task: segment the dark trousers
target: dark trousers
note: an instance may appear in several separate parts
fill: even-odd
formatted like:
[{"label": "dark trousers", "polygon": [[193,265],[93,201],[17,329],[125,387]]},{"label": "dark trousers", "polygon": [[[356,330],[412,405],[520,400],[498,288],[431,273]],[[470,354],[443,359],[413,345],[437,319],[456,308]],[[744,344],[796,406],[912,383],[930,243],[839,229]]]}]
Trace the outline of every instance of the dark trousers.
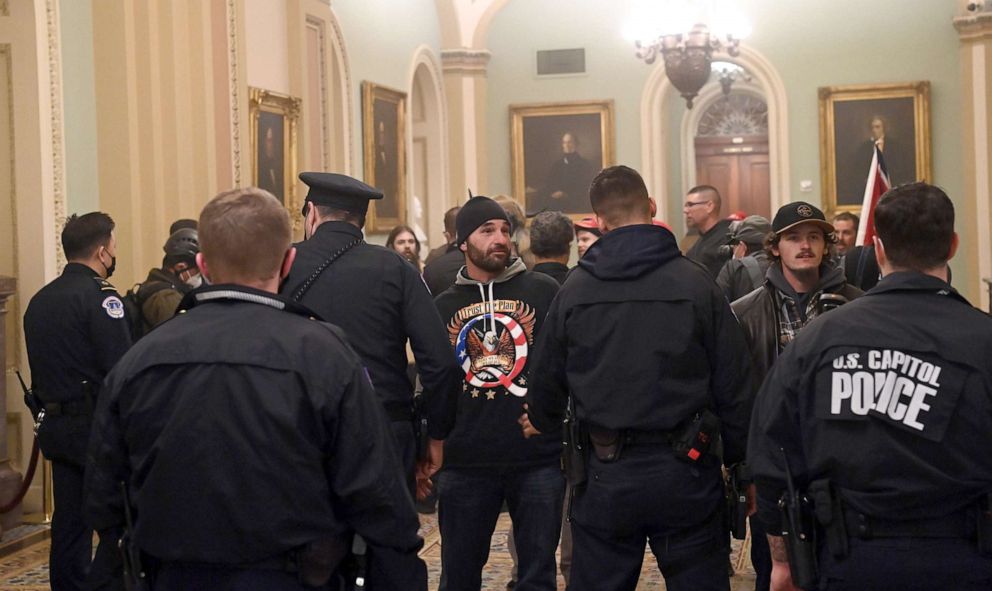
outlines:
[{"label": "dark trousers", "polygon": [[412,422],[409,420],[401,421],[390,421],[390,429],[393,434],[397,452],[412,499],[416,499],[415,490],[416,446],[416,440]]},{"label": "dark trousers", "polygon": [[727,570],[727,535],[722,523],[723,482],[719,468],[692,466],[677,459],[668,446],[635,446],[625,449],[619,461],[606,463],[590,458],[587,483],[577,490],[573,502],[571,523],[573,543],[570,591],[633,591],[637,585],[644,555],[645,541],[649,543],[670,591],[730,591]]},{"label": "dark trousers", "polygon": [[95,557],[92,552],[93,531],[87,527],[83,520],[83,469],[76,464],[60,461],[52,461],[54,508],[51,527],[51,543],[49,567],[52,591],[79,590],[113,591],[123,589],[121,574],[121,561],[117,544],[118,533],[110,532],[106,540],[101,538]]},{"label": "dark trousers", "polygon": [[482,569],[488,560],[492,536],[504,499],[508,507],[519,557],[518,591],[553,591],[557,590],[555,553],[559,537],[564,479],[557,465],[535,468],[473,469],[446,468],[441,474],[439,484],[439,522],[442,540],[442,567],[440,591],[480,591]]},{"label": "dark trousers", "polygon": [[755,591],[769,591],[772,565],[770,550],[765,529],[758,519],[752,515],[749,519],[751,538],[751,558],[756,574],[755,587]]},{"label": "dark trousers", "polygon": [[281,570],[251,569],[237,569],[223,566],[168,563],[159,568],[152,588],[156,591],[305,591],[318,589],[329,590],[331,586],[317,587],[308,587],[301,584],[293,574]]},{"label": "dark trousers", "polygon": [[992,588],[992,557],[980,555],[975,543],[966,539],[886,538],[864,540],[850,539],[850,553],[845,559],[836,560],[824,548],[820,553],[820,590],[839,591],[850,591],[870,589],[874,591],[919,591],[939,589],[953,589],[957,591],[987,591]]},{"label": "dark trousers", "polygon": [[77,465],[60,461],[52,461],[54,508],[51,526],[51,543],[49,567],[51,587],[53,591],[81,591],[85,589],[92,555],[92,541],[93,531],[84,524],[82,511],[83,497],[83,468]]}]

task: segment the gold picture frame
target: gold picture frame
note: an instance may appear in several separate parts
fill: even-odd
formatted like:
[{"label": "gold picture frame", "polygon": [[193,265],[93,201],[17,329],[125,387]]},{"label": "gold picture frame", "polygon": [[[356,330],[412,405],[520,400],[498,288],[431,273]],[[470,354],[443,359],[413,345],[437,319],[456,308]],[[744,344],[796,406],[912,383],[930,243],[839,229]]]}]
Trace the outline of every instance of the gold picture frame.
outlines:
[{"label": "gold picture frame", "polygon": [[389,232],[394,226],[406,223],[406,162],[405,123],[406,93],[364,80],[362,84],[362,100],[364,181],[383,192],[384,198],[370,203],[366,224],[367,229],[372,233]]},{"label": "gold picture frame", "polygon": [[930,85],[927,80],[904,83],[822,87],[818,89],[819,101],[821,176],[825,209],[833,215],[842,211],[860,212],[874,145],[880,131],[883,157],[892,186],[919,180],[931,182]]},{"label": "gold picture frame", "polygon": [[297,197],[298,128],[302,99],[258,88],[249,87],[250,140],[252,160],[252,182],[254,186],[267,190],[278,198],[296,219],[303,205]]},{"label": "gold picture frame", "polygon": [[[599,171],[615,163],[614,100],[593,100],[556,103],[522,104],[510,105],[511,133],[511,167],[513,194],[529,214],[545,210],[559,210],[577,219],[591,214],[588,193],[589,183]],[[575,156],[568,158],[570,148]]]}]

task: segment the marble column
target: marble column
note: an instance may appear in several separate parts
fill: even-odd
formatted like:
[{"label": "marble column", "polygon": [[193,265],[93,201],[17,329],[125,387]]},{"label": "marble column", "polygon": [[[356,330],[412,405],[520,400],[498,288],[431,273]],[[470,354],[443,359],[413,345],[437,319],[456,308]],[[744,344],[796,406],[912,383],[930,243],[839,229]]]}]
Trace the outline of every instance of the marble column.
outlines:
[{"label": "marble column", "polygon": [[460,204],[467,198],[467,188],[475,194],[489,195],[486,126],[487,85],[486,68],[490,58],[489,50],[459,48],[442,50],[442,66],[448,113],[450,178],[449,185],[452,196],[451,205]]},{"label": "marble column", "polygon": [[988,98],[992,89],[992,11],[986,10],[954,19],[954,25],[960,36],[960,62],[962,70],[962,119],[966,204],[965,211],[957,212],[957,225],[973,224],[977,241],[976,245],[962,245],[958,253],[967,257],[966,264],[977,271],[975,281],[979,282],[980,300],[972,302],[983,310],[989,310],[989,291],[982,279],[992,278],[992,206],[992,123],[992,102]]}]

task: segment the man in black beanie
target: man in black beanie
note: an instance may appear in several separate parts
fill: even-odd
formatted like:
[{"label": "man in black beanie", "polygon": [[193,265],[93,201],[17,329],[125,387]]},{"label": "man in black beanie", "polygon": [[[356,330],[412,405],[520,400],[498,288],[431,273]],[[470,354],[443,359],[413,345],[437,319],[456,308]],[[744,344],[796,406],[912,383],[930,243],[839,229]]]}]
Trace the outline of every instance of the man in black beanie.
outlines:
[{"label": "man in black beanie", "polygon": [[555,431],[527,440],[523,438],[517,420],[522,416],[528,385],[528,360],[558,285],[551,277],[527,271],[523,261],[510,255],[510,223],[501,205],[480,195],[469,200],[458,213],[456,243],[466,259],[453,285],[434,299],[464,373],[455,426],[445,441],[445,469],[440,476],[439,515],[442,540],[442,590],[481,589],[481,572],[488,558],[491,537],[503,502],[508,505],[519,556],[519,588],[554,591],[556,587],[555,551],[558,541],[564,481],[559,468],[560,436]]}]

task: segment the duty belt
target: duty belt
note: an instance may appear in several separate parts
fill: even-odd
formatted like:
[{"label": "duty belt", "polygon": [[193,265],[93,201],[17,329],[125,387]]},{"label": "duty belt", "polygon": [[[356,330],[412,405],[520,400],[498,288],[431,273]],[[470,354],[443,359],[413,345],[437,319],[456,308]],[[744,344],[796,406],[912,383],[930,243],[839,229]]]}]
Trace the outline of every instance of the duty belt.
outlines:
[{"label": "duty belt", "polygon": [[973,513],[969,511],[961,511],[945,516],[928,519],[902,520],[889,520],[874,518],[845,507],[844,515],[846,528],[850,536],[862,539],[911,537],[916,538],[973,538],[977,532]]},{"label": "duty belt", "polygon": [[673,432],[669,431],[647,430],[622,430],[622,437],[626,445],[660,445],[658,444],[670,445],[673,437]]},{"label": "duty belt", "polygon": [[93,414],[93,405],[89,400],[84,399],[80,400],[74,400],[59,402],[44,403],[43,408],[47,416],[56,416],[60,415],[67,416],[81,416]]}]

